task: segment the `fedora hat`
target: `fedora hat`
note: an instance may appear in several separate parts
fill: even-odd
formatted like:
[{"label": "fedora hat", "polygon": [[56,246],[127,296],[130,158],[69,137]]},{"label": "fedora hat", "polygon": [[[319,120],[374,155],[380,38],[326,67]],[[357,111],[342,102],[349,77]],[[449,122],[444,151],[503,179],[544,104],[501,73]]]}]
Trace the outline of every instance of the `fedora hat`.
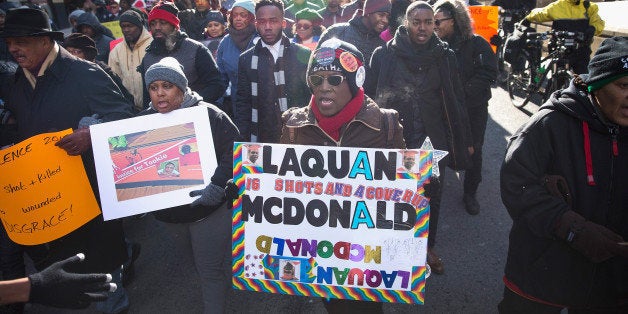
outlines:
[{"label": "fedora hat", "polygon": [[9,10],[6,16],[4,29],[0,34],[0,38],[15,37],[49,36],[55,40],[63,41],[64,36],[62,32],[52,31],[48,16],[44,11],[30,8],[19,8],[15,9]]}]

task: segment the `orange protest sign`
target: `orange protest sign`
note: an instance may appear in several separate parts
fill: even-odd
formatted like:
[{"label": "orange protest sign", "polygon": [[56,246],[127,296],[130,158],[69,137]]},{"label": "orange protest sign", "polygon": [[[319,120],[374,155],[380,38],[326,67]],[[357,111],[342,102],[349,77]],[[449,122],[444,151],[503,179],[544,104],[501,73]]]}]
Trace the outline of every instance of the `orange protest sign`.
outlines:
[{"label": "orange protest sign", "polygon": [[73,131],[69,129],[64,131],[37,135],[15,145],[0,151],[0,218],[9,237],[18,244],[29,245],[43,244],[59,238],[75,230],[100,214],[100,210],[86,175],[81,157],[67,155],[66,151],[54,145],[59,139]]},{"label": "orange protest sign", "polygon": [[[481,36],[489,42],[492,36],[497,34],[498,30],[498,6],[469,6],[469,11],[473,20],[474,24],[474,32]],[[491,45],[494,51],[496,51],[496,46]]]}]

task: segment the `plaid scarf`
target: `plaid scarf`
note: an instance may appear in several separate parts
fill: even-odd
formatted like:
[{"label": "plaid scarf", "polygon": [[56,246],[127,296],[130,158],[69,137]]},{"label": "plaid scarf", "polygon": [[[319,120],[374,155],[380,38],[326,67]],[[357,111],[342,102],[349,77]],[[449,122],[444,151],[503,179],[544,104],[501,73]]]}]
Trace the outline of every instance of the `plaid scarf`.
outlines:
[{"label": "plaid scarf", "polygon": [[[259,105],[259,96],[258,89],[259,83],[258,63],[260,50],[264,49],[269,50],[262,46],[262,40],[260,39],[254,49],[250,67],[252,68],[251,87],[252,101],[251,136],[251,142],[258,142],[259,130],[259,117],[258,113]],[[279,49],[277,60],[274,65],[274,79],[277,98],[275,105],[279,105],[280,112],[285,112],[288,108],[287,99],[285,91],[285,66],[284,57],[287,47],[290,45],[288,37],[282,36],[281,43]]]}]

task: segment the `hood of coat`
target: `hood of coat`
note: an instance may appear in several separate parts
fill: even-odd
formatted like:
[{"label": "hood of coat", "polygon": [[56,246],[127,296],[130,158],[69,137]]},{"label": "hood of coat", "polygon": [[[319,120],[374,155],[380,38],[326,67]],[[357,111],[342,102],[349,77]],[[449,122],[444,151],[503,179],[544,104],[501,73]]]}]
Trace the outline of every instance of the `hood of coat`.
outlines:
[{"label": "hood of coat", "polygon": [[446,10],[452,13],[452,16],[455,22],[454,38],[460,41],[464,41],[470,39],[473,35],[473,27],[472,20],[469,13],[467,5],[465,1],[457,0],[440,0],[435,3],[434,7],[436,12],[441,7]]},{"label": "hood of coat", "polygon": [[[545,109],[560,111],[580,121],[587,122],[590,128],[603,133],[608,133],[610,128],[615,128],[619,126],[605,119],[601,111],[593,103],[588,92],[586,91],[586,87],[579,85],[572,79],[568,88],[553,93],[548,101],[540,107],[539,111]],[[628,128],[619,128],[621,135],[628,136]]]},{"label": "hood of coat", "polygon": [[87,25],[91,26],[94,30],[94,31],[98,33],[102,33],[102,26],[96,16],[88,12],[89,13],[84,13],[80,15],[77,19],[77,23],[76,26],[77,28],[82,25]]}]

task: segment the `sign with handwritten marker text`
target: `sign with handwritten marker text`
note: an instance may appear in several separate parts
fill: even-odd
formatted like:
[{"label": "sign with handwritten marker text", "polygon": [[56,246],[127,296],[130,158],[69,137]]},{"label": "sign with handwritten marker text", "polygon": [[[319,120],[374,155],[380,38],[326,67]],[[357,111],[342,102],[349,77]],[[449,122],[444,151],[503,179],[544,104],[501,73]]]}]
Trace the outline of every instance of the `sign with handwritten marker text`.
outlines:
[{"label": "sign with handwritten marker text", "polygon": [[[474,32],[475,33],[483,37],[489,43],[492,36],[497,34],[498,30],[498,16],[499,6],[470,6],[468,7],[472,20],[473,20]],[[491,45],[495,53],[496,51],[496,46]]]},{"label": "sign with handwritten marker text", "polygon": [[37,245],[52,241],[68,234],[91,220],[101,213],[86,175],[81,157],[68,155],[66,151],[54,145],[64,136],[73,132],[69,129],[64,131],[37,135],[0,151],[0,187],[0,217],[7,233],[11,240],[21,245]]},{"label": "sign with handwritten marker text", "polygon": [[424,195],[423,185],[428,182],[432,172],[432,151],[351,148],[253,143],[235,143],[234,148],[234,183],[239,187],[240,197],[234,201],[233,222],[233,286],[237,289],[306,296],[386,302],[424,304],[427,240],[429,221],[429,201]]}]

